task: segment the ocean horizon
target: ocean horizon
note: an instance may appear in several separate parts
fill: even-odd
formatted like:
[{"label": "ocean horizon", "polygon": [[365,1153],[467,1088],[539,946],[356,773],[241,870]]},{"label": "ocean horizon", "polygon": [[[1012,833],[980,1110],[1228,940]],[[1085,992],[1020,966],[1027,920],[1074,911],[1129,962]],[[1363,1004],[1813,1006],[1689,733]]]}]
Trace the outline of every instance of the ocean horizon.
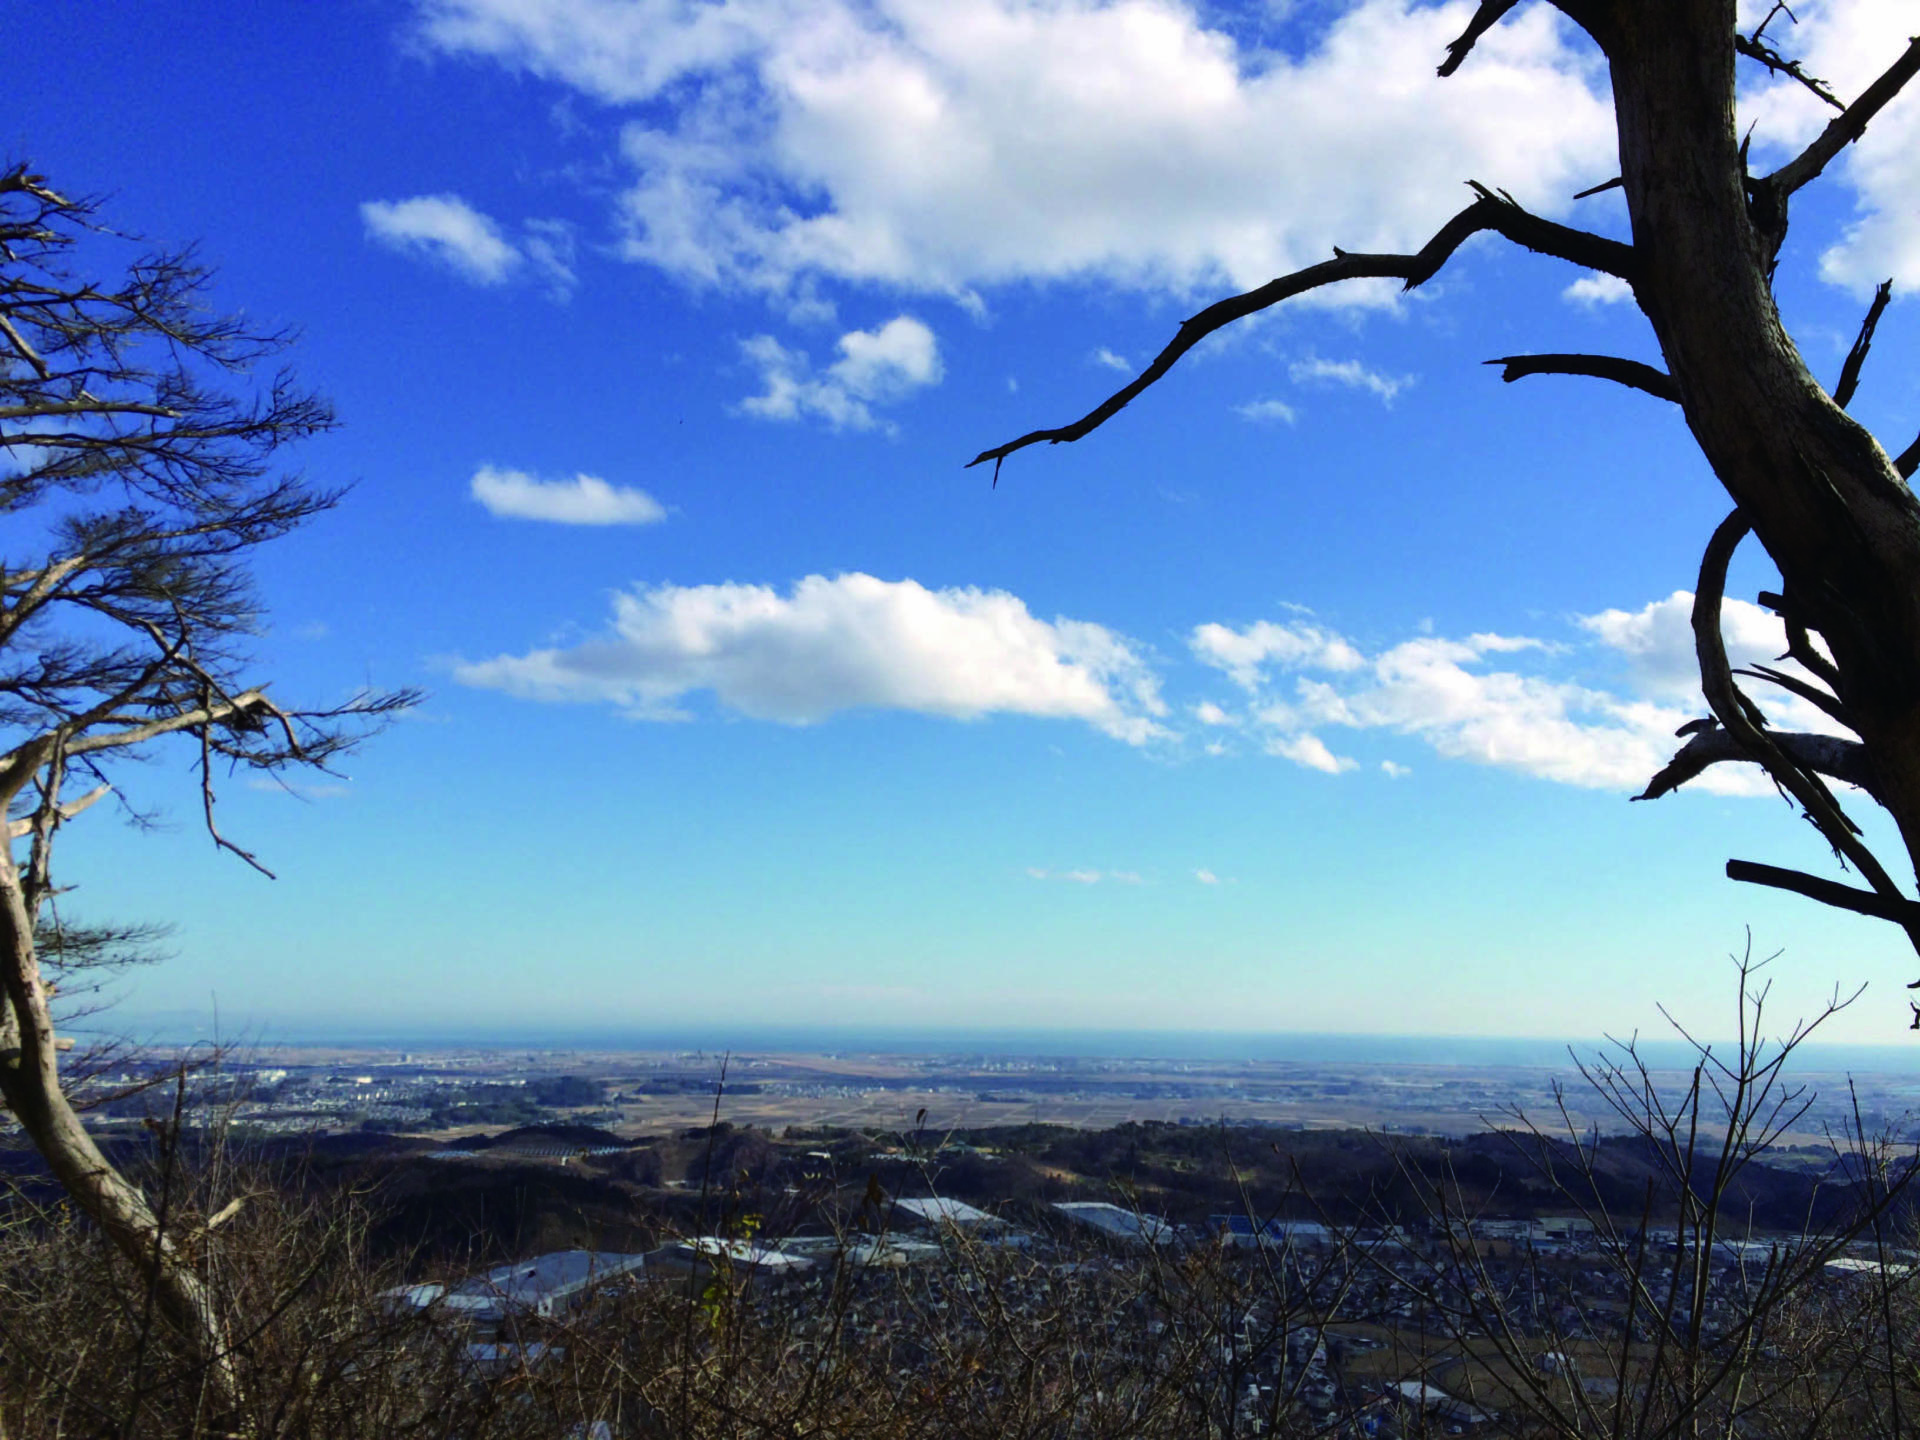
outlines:
[{"label": "ocean horizon", "polygon": [[[777,1025],[720,1022],[663,1026],[442,1026],[273,1022],[215,1027],[190,1016],[124,1016],[99,1031],[158,1047],[218,1043],[243,1049],[327,1046],[425,1051],[456,1049],[609,1052],[670,1052],[711,1057],[760,1053],[799,1053],[1179,1062],[1488,1067],[1573,1070],[1576,1062],[1619,1053],[1619,1043],[1633,1037],[1567,1037],[1061,1028]],[[1809,1073],[1913,1071],[1920,1078],[1920,1041],[1903,1046],[1808,1042],[1796,1052],[1794,1069]],[[1696,1058],[1693,1049],[1678,1038],[1640,1036],[1639,1053],[1656,1069],[1686,1068]],[[1732,1040],[1711,1040],[1716,1057],[1731,1052]]]}]

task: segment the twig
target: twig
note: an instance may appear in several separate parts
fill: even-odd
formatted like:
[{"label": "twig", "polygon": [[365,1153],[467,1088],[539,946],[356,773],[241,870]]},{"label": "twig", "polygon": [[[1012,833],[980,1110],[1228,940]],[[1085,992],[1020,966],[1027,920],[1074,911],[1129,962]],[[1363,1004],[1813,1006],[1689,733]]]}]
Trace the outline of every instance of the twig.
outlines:
[{"label": "twig", "polygon": [[1482,362],[1505,367],[1500,378],[1507,383],[1534,375],[1559,374],[1606,379],[1666,401],[1679,403],[1681,397],[1677,384],[1669,374],[1644,363],[1619,357],[1557,353],[1502,357]]}]

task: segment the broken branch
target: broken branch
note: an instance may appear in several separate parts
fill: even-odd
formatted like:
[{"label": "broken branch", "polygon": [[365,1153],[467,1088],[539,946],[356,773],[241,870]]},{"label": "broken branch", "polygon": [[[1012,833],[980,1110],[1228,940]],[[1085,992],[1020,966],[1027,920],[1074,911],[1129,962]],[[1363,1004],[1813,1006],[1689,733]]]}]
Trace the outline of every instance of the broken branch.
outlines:
[{"label": "broken branch", "polygon": [[[1674,792],[1716,764],[1731,762],[1752,762],[1754,758],[1727,729],[1716,725],[1694,734],[1659,773],[1651,779],[1643,792],[1630,798],[1635,801],[1655,800]],[[1786,732],[1769,737],[1794,764],[1873,793],[1870,768],[1863,744],[1838,737]]]},{"label": "broken branch", "polygon": [[1533,375],[1562,374],[1606,379],[1664,400],[1679,404],[1680,396],[1677,385],[1670,375],[1644,363],[1619,357],[1556,353],[1503,357],[1482,362],[1505,367],[1500,378],[1507,383]]},{"label": "broken branch", "polygon": [[1482,0],[1464,33],[1447,45],[1447,57],[1438,68],[1439,77],[1449,77],[1457,71],[1479,39],[1513,9],[1518,0]]},{"label": "broken branch", "polygon": [[1878,286],[1856,339],[1844,361],[1839,379],[1832,396],[1836,404],[1843,408],[1848,405],[1855,392],[1877,325],[1890,301],[1893,281],[1889,279]]}]

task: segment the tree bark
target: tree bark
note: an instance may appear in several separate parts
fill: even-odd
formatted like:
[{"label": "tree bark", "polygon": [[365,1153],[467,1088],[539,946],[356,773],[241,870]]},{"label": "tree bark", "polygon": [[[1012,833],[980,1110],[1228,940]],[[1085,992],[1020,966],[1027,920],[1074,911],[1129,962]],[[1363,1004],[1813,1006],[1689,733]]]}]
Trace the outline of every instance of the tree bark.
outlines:
[{"label": "tree bark", "polygon": [[9,847],[0,843],[0,983],[6,1000],[0,1011],[0,1095],[66,1191],[143,1277],[164,1320],[185,1341],[203,1372],[217,1412],[230,1415],[239,1405],[238,1385],[220,1317],[203,1284],[142,1193],[107,1160],[81,1122],[59,1083],[57,1043],[47,990],[40,971],[31,910]]},{"label": "tree bark", "polygon": [[1862,739],[1874,778],[1874,794],[1896,821],[1911,860],[1920,866],[1920,505],[1876,439],[1842,410],[1811,374],[1781,322],[1771,287],[1771,266],[1786,227],[1787,193],[1763,177],[1749,179],[1735,125],[1735,0],[1618,0],[1580,16],[1611,62],[1624,185],[1640,267],[1635,293],[1656,334],[1691,430],[1707,460],[1782,573],[1790,617],[1823,635],[1838,668],[1838,692]]}]

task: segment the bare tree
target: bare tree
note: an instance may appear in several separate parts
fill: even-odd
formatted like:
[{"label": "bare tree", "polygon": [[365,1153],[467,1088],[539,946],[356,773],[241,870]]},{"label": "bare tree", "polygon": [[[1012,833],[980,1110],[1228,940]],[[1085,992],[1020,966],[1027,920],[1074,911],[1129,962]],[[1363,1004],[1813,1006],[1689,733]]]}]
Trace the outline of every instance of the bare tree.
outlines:
[{"label": "bare tree", "polygon": [[[1894,456],[1846,412],[1891,289],[1883,285],[1831,390],[1819,383],[1781,322],[1772,283],[1794,196],[1822,174],[1920,70],[1920,38],[1849,104],[1769,43],[1765,31],[1786,9],[1780,4],[1751,35],[1738,31],[1735,0],[1551,0],[1602,52],[1610,65],[1621,173],[1577,197],[1621,189],[1631,222],[1630,240],[1618,240],[1536,217],[1499,189],[1473,182],[1474,199],[1415,254],[1344,253],[1213,305],[1191,318],[1142,374],[1079,420],[992,447],[970,463],[996,465],[1027,446],[1078,441],[1116,415],[1212,332],[1303,293],[1347,280],[1393,278],[1413,289],[1435,275],[1471,235],[1490,231],[1523,248],[1627,281],[1659,344],[1667,369],[1609,355],[1541,354],[1497,358],[1505,380],[1558,374],[1610,380],[1681,408],[1703,454],[1737,506],[1705,548],[1693,617],[1702,682],[1712,716],[1687,728],[1688,741],[1638,798],[1657,799],[1721,762],[1759,763],[1867,887],[1739,859],[1728,863],[1731,878],[1782,888],[1899,925],[1920,950],[1920,907],[1872,852],[1828,782],[1854,787],[1894,818],[1912,866],[1920,866],[1920,504],[1907,483],[1920,463],[1920,438]],[[1857,739],[1774,730],[1728,666],[1719,616],[1729,558],[1748,531],[1757,535],[1784,579],[1780,593],[1760,597],[1782,617],[1797,673],[1764,666],[1736,672],[1812,702]],[[1812,145],[1771,174],[1753,174],[1735,123],[1736,65],[1741,57],[1810,88],[1837,112]],[[1467,30],[1450,46],[1438,73],[1449,76],[1518,0],[1482,0]]]},{"label": "bare tree", "polygon": [[77,275],[73,259],[128,244],[98,221],[92,203],[69,200],[22,166],[0,175],[0,512],[8,523],[0,565],[0,794],[8,830],[0,861],[0,1098],[76,1202],[146,1278],[159,1309],[199,1352],[218,1389],[226,1375],[219,1321],[163,1214],[101,1154],[63,1090],[60,1055],[72,1042],[56,1034],[52,973],[138,934],[62,924],[51,862],[60,828],[113,791],[112,768],[167,741],[187,747],[196,766],[204,824],[217,845],[265,869],[215,827],[215,783],[221,772],[321,767],[411,695],[362,693],[324,710],[289,709],[243,678],[258,611],[247,568],[249,554],[335,504],[340,495],[273,469],[279,447],[330,428],[331,410],[281,371],[255,394],[243,377],[286,346],[286,334],[260,332],[206,307],[210,276],[191,250],[143,254],[107,283]]}]

